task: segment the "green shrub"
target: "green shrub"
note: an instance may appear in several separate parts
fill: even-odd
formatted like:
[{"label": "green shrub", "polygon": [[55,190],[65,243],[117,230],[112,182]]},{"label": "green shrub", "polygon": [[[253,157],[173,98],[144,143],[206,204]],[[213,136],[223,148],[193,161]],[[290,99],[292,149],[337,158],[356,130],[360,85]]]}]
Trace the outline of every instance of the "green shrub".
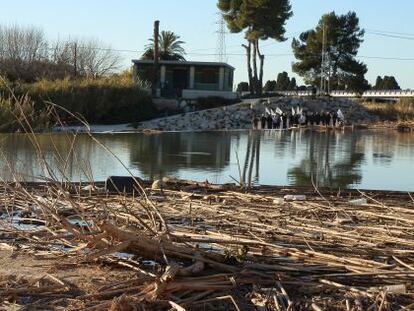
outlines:
[{"label": "green shrub", "polygon": [[[152,118],[156,112],[151,99],[148,93],[134,83],[128,74],[122,74],[106,78],[73,80],[67,79],[51,81],[49,80],[41,80],[30,84],[18,83],[8,84],[9,86],[17,96],[22,96],[26,94],[33,100],[35,110],[39,112],[46,110],[49,102],[65,108],[74,114],[81,116],[90,123],[100,123],[105,124],[138,122]],[[10,93],[7,86],[3,86],[0,91],[6,98]],[[69,115],[58,109],[59,114],[63,120],[70,120]]]},{"label": "green shrub", "polygon": [[51,116],[49,115],[48,110],[38,111],[35,109],[35,105],[33,101],[31,101],[29,97],[25,96],[17,98],[12,96],[8,98],[0,97],[0,132],[14,132],[19,131],[28,132],[32,130],[37,131],[41,129],[49,128],[51,124]]}]

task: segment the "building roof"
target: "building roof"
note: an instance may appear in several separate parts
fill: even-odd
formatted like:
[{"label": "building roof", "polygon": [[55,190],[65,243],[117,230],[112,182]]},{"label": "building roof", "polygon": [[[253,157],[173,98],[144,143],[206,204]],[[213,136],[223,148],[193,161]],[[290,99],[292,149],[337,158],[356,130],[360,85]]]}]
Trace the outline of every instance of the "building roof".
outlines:
[{"label": "building roof", "polygon": [[[235,70],[235,68],[226,63],[218,62],[210,62],[190,61],[170,61],[162,60],[158,63],[161,65],[171,65],[192,66],[207,66],[222,67],[226,67],[232,70]],[[132,60],[133,63],[138,65],[143,64],[153,64],[153,60],[137,60],[136,59]]]}]

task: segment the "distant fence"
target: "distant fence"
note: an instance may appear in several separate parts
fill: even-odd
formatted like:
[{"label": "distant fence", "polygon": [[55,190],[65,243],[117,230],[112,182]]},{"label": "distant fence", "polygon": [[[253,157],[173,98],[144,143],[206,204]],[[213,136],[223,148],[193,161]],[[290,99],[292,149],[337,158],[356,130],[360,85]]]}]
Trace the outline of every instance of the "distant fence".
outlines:
[{"label": "distant fence", "polygon": [[[388,99],[397,98],[401,98],[414,97],[414,90],[371,90],[360,94],[356,92],[344,91],[333,91],[329,94],[331,97],[342,98],[390,98]],[[267,94],[279,94],[284,96],[303,97],[307,97],[314,96],[320,94],[310,91],[281,91],[277,92],[267,92]],[[248,95],[248,92],[243,92],[240,96]]]}]

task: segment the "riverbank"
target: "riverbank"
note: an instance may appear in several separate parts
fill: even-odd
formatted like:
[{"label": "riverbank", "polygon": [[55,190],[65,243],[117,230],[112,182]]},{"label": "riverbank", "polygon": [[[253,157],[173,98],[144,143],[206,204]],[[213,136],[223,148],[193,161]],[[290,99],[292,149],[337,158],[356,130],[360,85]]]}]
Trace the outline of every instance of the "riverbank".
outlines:
[{"label": "riverbank", "polygon": [[[246,130],[252,128],[252,120],[254,116],[261,116],[266,110],[266,106],[274,109],[278,108],[287,113],[291,112],[293,108],[302,107],[304,111],[315,112],[327,111],[336,112],[339,108],[343,112],[348,125],[354,125],[358,127],[371,128],[387,128],[398,129],[402,122],[397,120],[395,114],[390,114],[386,120],[387,115],[383,108],[381,114],[377,113],[378,108],[374,109],[366,104],[355,101],[343,99],[322,98],[310,99],[285,97],[264,99],[246,100],[241,103],[229,106],[177,115],[164,118],[155,119],[139,123],[137,127],[138,130],[175,131],[200,131],[223,130]],[[412,121],[404,121],[403,124],[410,129],[414,128]],[[390,107],[387,111],[393,110]]]},{"label": "riverbank", "polygon": [[[174,115],[172,116],[154,119],[139,123],[135,126],[131,125],[129,128],[124,125],[111,127],[112,126],[91,126],[91,132],[129,132],[138,131],[153,132],[164,131],[168,132],[175,131],[206,131],[247,130],[252,128],[252,120],[254,116],[261,116],[266,110],[266,106],[274,109],[278,108],[286,112],[290,113],[293,108],[301,107],[306,111],[313,112],[328,111],[335,112],[341,109],[345,116],[348,125],[355,125],[355,128],[371,128],[376,129],[381,128],[414,130],[414,122],[410,121],[384,120],[384,113],[380,114],[375,113],[376,110],[368,109],[365,104],[354,101],[342,99],[334,99],[324,98],[312,99],[290,98],[282,97],[280,98],[274,98],[255,100],[245,100],[240,103],[228,106]],[[77,127],[69,127],[65,130],[74,131],[85,131],[87,128]]]},{"label": "riverbank", "polygon": [[414,201],[406,193],[334,192],[299,189],[261,187],[244,190],[233,185],[216,185],[170,180],[153,185],[144,183],[134,196],[102,193],[99,188],[90,187],[76,194],[76,188],[62,188],[57,184],[50,184],[45,188],[24,188],[8,185],[1,197],[0,284],[1,308],[88,310],[133,310],[144,306],[146,310],[173,309],[180,310],[258,309],[263,310],[338,310],[367,309],[408,310],[412,309],[413,284],[412,257],[414,242],[411,232]]},{"label": "riverbank", "polygon": [[[96,124],[92,124],[87,127],[83,125],[78,125],[59,127],[54,127],[51,132],[58,133],[68,132],[71,133],[81,133],[104,134],[129,133],[159,134],[163,132],[187,132],[192,131],[192,132],[215,131],[229,131],[248,130],[252,129],[250,124],[246,124],[240,128],[219,128],[209,129],[208,125],[205,129],[200,128],[196,129],[188,128],[176,130],[176,127],[170,128],[166,130],[162,127],[170,120],[164,121],[167,118],[162,118],[155,120],[149,121],[144,124],[139,125],[138,128],[133,124],[128,123],[108,125]],[[344,127],[337,127],[336,130],[347,129],[383,129],[396,130],[402,132],[414,132],[414,121],[377,121],[370,123],[365,123],[349,125]],[[335,128],[320,126],[306,126],[299,129],[320,131],[327,130],[332,130]],[[153,122],[159,123],[161,126],[155,126],[155,129],[146,127]],[[300,128],[294,127],[286,130],[296,130]],[[179,118],[177,117],[169,117],[172,118]]]},{"label": "riverbank", "polygon": [[328,99],[308,99],[282,97],[276,98],[246,100],[238,104],[212,109],[199,111],[163,118],[151,120],[139,123],[137,129],[141,130],[146,129],[152,129],[166,131],[189,131],[212,130],[252,129],[252,120],[254,116],[260,116],[266,111],[266,107],[274,109],[278,108],[287,113],[292,111],[292,108],[302,107],[307,111],[336,111],[339,109],[343,110],[348,120],[362,121],[371,117],[363,107],[354,102],[346,100],[338,100],[332,101]]},{"label": "riverbank", "polygon": [[121,123],[131,123],[149,119],[158,114],[147,91],[132,81],[132,76],[126,73],[121,75],[116,75],[96,79],[88,78],[53,80],[41,80],[33,83],[11,82],[0,79],[0,132],[28,131],[29,127],[38,132],[46,131],[62,123],[66,125],[79,124],[79,119],[92,124],[114,124],[115,129]]}]

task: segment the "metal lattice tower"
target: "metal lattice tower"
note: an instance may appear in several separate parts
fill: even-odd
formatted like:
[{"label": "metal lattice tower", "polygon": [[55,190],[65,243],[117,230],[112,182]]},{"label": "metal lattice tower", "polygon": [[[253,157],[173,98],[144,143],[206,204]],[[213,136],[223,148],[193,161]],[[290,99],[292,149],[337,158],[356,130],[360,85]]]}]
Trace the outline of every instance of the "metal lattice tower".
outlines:
[{"label": "metal lattice tower", "polygon": [[217,23],[218,25],[218,31],[216,32],[218,36],[217,41],[217,43],[216,58],[218,62],[227,62],[226,40],[226,23],[222,14],[218,12],[219,16],[219,19]]}]

